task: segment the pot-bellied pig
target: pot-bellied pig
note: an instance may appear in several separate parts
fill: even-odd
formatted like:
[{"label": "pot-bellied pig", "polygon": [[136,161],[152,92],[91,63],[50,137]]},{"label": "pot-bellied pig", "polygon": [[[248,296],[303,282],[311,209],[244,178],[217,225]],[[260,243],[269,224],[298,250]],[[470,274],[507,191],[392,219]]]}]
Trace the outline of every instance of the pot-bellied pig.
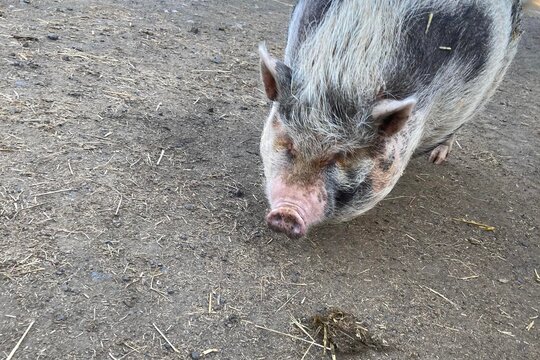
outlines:
[{"label": "pot-bellied pig", "polygon": [[269,227],[293,238],[303,237],[311,226],[329,219],[348,220],[370,209],[391,191],[414,154],[430,153],[429,160],[436,164],[443,163],[451,149],[456,131],[484,105],[501,80],[515,53],[520,34],[521,0],[300,0],[295,7],[290,22],[284,62],[271,57],[264,46],[260,46],[261,72],[266,94],[273,104],[262,134],[260,149],[263,160],[267,194],[271,209],[266,219]]}]

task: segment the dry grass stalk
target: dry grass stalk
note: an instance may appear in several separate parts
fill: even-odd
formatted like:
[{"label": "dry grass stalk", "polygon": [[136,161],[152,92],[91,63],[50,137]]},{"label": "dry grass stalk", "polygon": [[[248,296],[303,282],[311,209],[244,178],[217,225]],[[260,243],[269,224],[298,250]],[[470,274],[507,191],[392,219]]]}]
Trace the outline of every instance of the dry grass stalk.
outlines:
[{"label": "dry grass stalk", "polygon": [[219,349],[209,349],[204,351],[200,354],[203,356],[205,356],[212,353],[216,353],[220,351]]},{"label": "dry grass stalk", "polygon": [[7,357],[6,360],[11,360],[16,352],[20,346],[35,322],[35,320],[31,322],[24,333],[19,340],[15,346]]},{"label": "dry grass stalk", "polygon": [[431,25],[433,19],[433,15],[435,15],[431,12],[428,17],[428,22],[426,27],[425,34],[427,34]]},{"label": "dry grass stalk", "polygon": [[426,286],[420,285],[420,287],[426,289],[440,297],[447,302],[451,304],[458,309],[459,309],[459,307],[456,303],[449,299],[445,296],[439,292],[431,288]]},{"label": "dry grass stalk", "polygon": [[493,226],[488,225],[474,221],[461,218],[462,219],[456,218],[452,219],[455,221],[461,222],[479,227],[481,229],[487,231],[494,231],[496,228]]},{"label": "dry grass stalk", "polygon": [[[321,338],[324,348],[330,350],[330,354],[334,359],[338,352],[346,354],[357,354],[365,351],[369,349],[380,350],[388,346],[386,342],[378,336],[373,334],[365,327],[352,315],[336,309],[330,309],[314,316],[310,320],[310,327],[317,330],[317,335]],[[323,334],[319,334],[321,328]]]},{"label": "dry grass stalk", "polygon": [[325,347],[322,345],[314,341],[310,341],[303,338],[286,333],[259,325],[247,320],[241,320],[244,322],[250,324],[259,329],[261,329],[267,331],[296,340],[301,341],[326,350],[330,350],[330,348]]},{"label": "dry grass stalk", "polygon": [[181,353],[178,349],[174,347],[174,346],[164,334],[155,324],[156,323],[152,323],[152,324],[157,331],[167,343],[173,350],[176,353]]}]

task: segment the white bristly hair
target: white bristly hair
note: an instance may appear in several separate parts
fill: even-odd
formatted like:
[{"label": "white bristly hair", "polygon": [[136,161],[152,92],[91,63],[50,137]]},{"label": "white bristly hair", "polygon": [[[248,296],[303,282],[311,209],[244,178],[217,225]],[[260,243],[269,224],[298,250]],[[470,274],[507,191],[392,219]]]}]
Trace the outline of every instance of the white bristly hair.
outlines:
[{"label": "white bristly hair", "polygon": [[[380,170],[381,154],[355,159],[356,163],[347,171],[334,168],[331,175],[341,191],[354,190],[368,177],[375,181],[365,193],[360,194],[334,213],[338,220],[347,220],[368,210],[389,193],[403,172],[412,155],[433,149],[456,131],[484,105],[497,87],[515,54],[520,33],[519,24],[520,0],[299,0],[291,19],[284,63],[292,69],[290,98],[274,104],[261,138],[261,151],[267,181],[292,168],[324,154],[352,151],[371,146],[378,133],[372,114],[377,102],[387,97],[394,101],[415,102],[415,107],[402,129],[384,140],[382,159],[389,159],[391,170]],[[437,15],[450,14],[446,21],[459,21],[459,10],[468,7],[477,14],[465,19],[470,36],[471,23],[476,15],[483,20],[486,47],[481,54],[475,54],[475,48],[465,48],[464,54],[444,58],[444,65],[423,73],[415,69],[430,64],[425,58],[416,61],[413,46],[409,52],[404,52],[406,33],[405,25],[425,20],[427,34],[432,19],[436,27]],[[282,126],[303,158],[290,167],[283,151],[275,151],[273,144],[281,128],[274,128],[274,119]],[[407,89],[400,97],[390,93],[401,84]],[[428,73],[430,79],[416,79],[415,75]],[[470,44],[483,44],[483,38],[476,37]],[[404,64],[412,68],[411,73],[403,74]],[[475,56],[481,56],[481,65],[474,64]],[[441,51],[453,51],[440,43]],[[413,35],[413,40],[426,44],[423,38],[416,39]],[[430,41],[437,41],[438,37],[433,36]],[[415,86],[406,88],[411,81]],[[453,29],[461,29],[457,23]],[[386,81],[394,83],[387,87]],[[409,55],[414,58],[399,58]]]},{"label": "white bristly hair", "polygon": [[[492,37],[485,40],[490,42],[488,59],[482,74],[465,84],[460,74],[464,74],[463,64],[449,63],[444,71],[439,71],[430,85],[415,94],[424,108],[417,110],[405,133],[408,157],[416,150],[428,149],[438,144],[443,136],[453,132],[469,119],[485,101],[496,86],[493,81],[499,82],[515,52],[515,46],[507,47],[499,45],[508,42],[512,26],[509,14],[514,0],[375,0],[367,1],[349,0],[335,1],[328,9],[322,21],[304,42],[297,42],[302,13],[309,5],[309,1],[300,0],[291,20],[285,59],[285,63],[293,68],[293,94],[299,104],[310,104],[310,109],[298,110],[297,119],[290,120],[302,122],[297,128],[307,127],[312,134],[317,134],[317,141],[324,137],[327,143],[339,144],[343,148],[357,146],[358,139],[364,137],[369,142],[369,129],[364,126],[369,113],[355,119],[356,128],[349,128],[342,123],[328,121],[331,111],[328,107],[327,89],[336,88],[347,97],[367,106],[368,112],[378,92],[384,87],[385,72],[401,59],[396,57],[400,47],[402,25],[405,15],[430,6],[442,11],[451,11],[457,7],[472,3],[486,10],[488,16],[493,20]],[[314,142],[303,132],[298,137],[298,142]],[[428,14],[425,15],[427,25]]]}]

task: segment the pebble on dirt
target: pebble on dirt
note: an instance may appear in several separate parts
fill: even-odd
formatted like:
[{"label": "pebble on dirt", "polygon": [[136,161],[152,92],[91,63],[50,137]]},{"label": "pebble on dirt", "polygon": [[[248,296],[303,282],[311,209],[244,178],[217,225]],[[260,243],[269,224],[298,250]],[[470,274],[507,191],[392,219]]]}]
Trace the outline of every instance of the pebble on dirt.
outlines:
[{"label": "pebble on dirt", "polygon": [[54,41],[59,40],[59,35],[54,33],[49,33],[47,36],[47,37],[49,40],[53,40]]}]

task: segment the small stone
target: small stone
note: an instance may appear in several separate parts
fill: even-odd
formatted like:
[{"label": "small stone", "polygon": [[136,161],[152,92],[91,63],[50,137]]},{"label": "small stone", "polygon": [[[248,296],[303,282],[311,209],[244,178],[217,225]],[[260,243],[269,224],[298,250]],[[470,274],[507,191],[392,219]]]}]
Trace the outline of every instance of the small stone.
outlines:
[{"label": "small stone", "polygon": [[28,85],[27,81],[23,80],[16,80],[15,83],[15,87],[21,88],[23,87],[27,87]]},{"label": "small stone", "polygon": [[187,210],[192,211],[196,209],[196,206],[193,204],[188,204],[184,205],[184,208]]},{"label": "small stone", "polygon": [[72,288],[66,283],[65,283],[60,286],[60,288],[61,290],[67,293],[72,293],[74,292]]},{"label": "small stone", "polygon": [[215,56],[211,59],[211,63],[212,62],[216,64],[220,64],[222,63],[222,59],[221,56],[217,55]]},{"label": "small stone", "polygon": [[503,278],[497,280],[499,281],[499,282],[503,284],[505,284],[509,282],[510,280]]},{"label": "small stone", "polygon": [[131,308],[132,308],[137,304],[138,300],[139,299],[135,296],[128,296],[130,297],[126,298],[122,301],[126,307]]},{"label": "small stone", "polygon": [[49,40],[53,40],[54,41],[59,40],[59,35],[54,33],[49,33],[47,36],[47,37]]},{"label": "small stone", "polygon": [[57,322],[61,322],[66,320],[66,315],[65,315],[61,313],[58,313],[54,315],[54,321]]},{"label": "small stone", "polygon": [[226,320],[225,319],[224,324],[227,328],[231,328],[239,324],[240,320],[239,316],[235,314],[231,314],[233,315],[228,316]]},{"label": "small stone", "polygon": [[118,215],[114,215],[112,221],[113,226],[117,228],[121,227],[122,226],[122,222],[119,217]]},{"label": "small stone", "polygon": [[230,195],[233,197],[236,197],[241,198],[245,196],[245,194],[243,190],[239,189],[235,189],[230,191]]},{"label": "small stone", "polygon": [[474,245],[481,245],[482,243],[483,242],[479,240],[474,238],[470,238],[468,239],[469,243],[470,243]]},{"label": "small stone", "polygon": [[201,354],[199,352],[195,351],[193,351],[192,353],[191,351],[190,357],[191,355],[191,359],[196,360],[202,359],[201,358]]}]

